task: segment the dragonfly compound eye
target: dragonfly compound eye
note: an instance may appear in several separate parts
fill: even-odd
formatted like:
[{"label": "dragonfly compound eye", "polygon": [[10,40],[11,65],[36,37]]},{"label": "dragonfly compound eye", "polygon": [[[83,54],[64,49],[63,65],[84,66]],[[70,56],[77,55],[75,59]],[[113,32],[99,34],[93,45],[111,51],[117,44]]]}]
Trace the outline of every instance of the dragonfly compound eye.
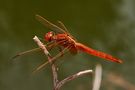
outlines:
[{"label": "dragonfly compound eye", "polygon": [[51,41],[54,34],[53,32],[49,32],[45,34],[45,40],[50,42]]}]

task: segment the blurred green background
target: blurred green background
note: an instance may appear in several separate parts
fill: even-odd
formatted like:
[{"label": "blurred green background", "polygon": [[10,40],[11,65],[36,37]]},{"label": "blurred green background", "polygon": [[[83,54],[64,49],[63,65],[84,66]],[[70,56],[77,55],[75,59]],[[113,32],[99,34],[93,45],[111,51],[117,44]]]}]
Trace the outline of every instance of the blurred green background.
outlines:
[{"label": "blurred green background", "polygon": [[[23,56],[14,61],[11,60],[11,57],[15,55],[16,53],[38,47],[32,39],[36,35],[41,38],[43,38],[45,33],[49,31],[35,19],[35,15],[38,14],[42,16],[55,23],[58,20],[62,21],[66,26],[71,34],[76,37],[78,41],[87,45],[95,49],[103,51],[111,54],[122,59],[124,63],[122,64],[113,63],[84,53],[80,53],[76,55],[72,55],[69,53],[65,55],[61,59],[57,64],[59,69],[59,78],[60,80],[79,71],[89,69],[94,69],[96,64],[98,63],[102,64],[103,68],[103,77],[101,86],[101,90],[128,90],[132,87],[133,88],[129,90],[134,90],[135,78],[135,42],[135,0],[73,0],[0,0],[0,90],[52,90],[52,75],[51,70],[49,66],[44,70],[32,75],[32,72],[35,68],[46,60],[47,60],[46,56],[41,52],[31,54]],[[86,75],[68,83],[63,86],[61,90],[91,90],[92,86],[93,75]],[[110,73],[113,77],[115,75],[121,78],[120,83],[116,83],[118,78],[113,79],[109,77]],[[54,56],[58,52],[52,52]]]}]

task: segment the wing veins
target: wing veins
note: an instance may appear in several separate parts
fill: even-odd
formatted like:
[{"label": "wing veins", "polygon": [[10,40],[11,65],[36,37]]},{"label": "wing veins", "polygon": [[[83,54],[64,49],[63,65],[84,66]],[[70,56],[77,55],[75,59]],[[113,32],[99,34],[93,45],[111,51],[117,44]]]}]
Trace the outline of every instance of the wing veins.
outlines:
[{"label": "wing veins", "polygon": [[65,31],[61,28],[54,24],[50,22],[46,19],[39,15],[36,15],[36,18],[38,21],[49,29],[54,30],[57,32],[62,33],[66,33],[66,31]]}]

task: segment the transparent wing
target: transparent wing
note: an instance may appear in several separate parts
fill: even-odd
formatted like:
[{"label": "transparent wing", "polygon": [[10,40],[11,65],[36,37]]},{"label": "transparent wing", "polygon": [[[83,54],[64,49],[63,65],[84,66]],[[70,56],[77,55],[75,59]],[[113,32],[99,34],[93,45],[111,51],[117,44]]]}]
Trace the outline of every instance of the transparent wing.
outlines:
[{"label": "transparent wing", "polygon": [[59,25],[59,27],[66,31],[68,33],[69,33],[67,28],[65,26],[61,21],[57,21]]},{"label": "transparent wing", "polygon": [[58,21],[59,27],[60,27],[64,30],[65,30],[66,33],[71,37],[75,39],[69,32],[65,25],[60,21]]},{"label": "transparent wing", "polygon": [[62,33],[66,33],[66,31],[65,31],[61,28],[54,24],[50,22],[41,16],[40,15],[36,15],[36,18],[38,21],[49,29],[54,30],[56,32]]},{"label": "transparent wing", "polygon": [[11,58],[13,60],[19,57],[27,54],[30,53],[42,50],[39,48],[35,48],[33,49],[22,52],[19,53]]},{"label": "transparent wing", "polygon": [[[54,57],[52,59],[51,57],[51,61],[50,59],[51,63],[54,63],[56,60],[57,59],[62,56],[62,54],[67,52],[68,50],[72,48],[72,45],[70,45],[65,48]],[[50,61],[46,61],[46,62],[37,67],[33,72],[34,73],[35,73],[40,70],[44,68],[49,62]]]},{"label": "transparent wing", "polygon": [[[40,51],[42,50],[39,48],[33,48],[35,49],[31,49],[26,51],[21,52],[17,54],[11,58],[13,60],[21,56],[25,55],[29,53]],[[50,42],[46,44],[48,50],[49,50],[58,45],[59,43]]]}]

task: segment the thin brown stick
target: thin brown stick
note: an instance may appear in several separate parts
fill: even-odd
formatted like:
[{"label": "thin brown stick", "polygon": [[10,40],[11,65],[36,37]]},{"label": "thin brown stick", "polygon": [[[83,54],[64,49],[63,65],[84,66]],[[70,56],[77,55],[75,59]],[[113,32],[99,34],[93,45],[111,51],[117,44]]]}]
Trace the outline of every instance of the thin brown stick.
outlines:
[{"label": "thin brown stick", "polygon": [[56,87],[55,90],[60,90],[61,87],[66,83],[79,77],[93,72],[92,70],[83,70],[85,71],[81,71],[77,73],[66,78],[59,82]]},{"label": "thin brown stick", "polygon": [[[52,58],[50,54],[43,43],[39,40],[37,36],[36,35],[33,39],[37,44],[43,51],[46,56],[47,56],[48,60],[50,63],[51,64],[51,58]],[[53,82],[54,88],[55,88],[58,82],[58,78],[56,68],[54,64],[51,65],[53,75]]]}]

